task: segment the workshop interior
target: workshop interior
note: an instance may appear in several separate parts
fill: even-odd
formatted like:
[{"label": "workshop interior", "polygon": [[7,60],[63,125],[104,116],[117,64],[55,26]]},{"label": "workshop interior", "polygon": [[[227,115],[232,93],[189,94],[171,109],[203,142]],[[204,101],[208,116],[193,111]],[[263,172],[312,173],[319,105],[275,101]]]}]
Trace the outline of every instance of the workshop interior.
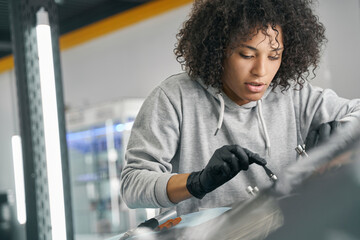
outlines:
[{"label": "workshop interior", "polygon": [[[125,163],[124,156],[132,125],[145,99],[156,86],[169,76],[183,71],[173,52],[177,33],[190,12],[193,0],[0,0],[0,186],[0,240],[99,240],[144,239],[300,239],[352,240],[360,239],[360,123],[349,124],[323,145],[306,152],[299,146],[293,146],[303,159],[289,167],[285,172],[275,173],[264,166],[264,172],[273,184],[265,190],[250,185],[247,190],[251,198],[221,207],[180,216],[173,209],[163,212],[153,208],[129,209],[120,196],[120,175]],[[328,41],[312,84],[324,88],[332,88],[338,95],[348,99],[359,98],[360,14],[360,0],[316,0],[315,5],[317,14],[325,26]],[[52,81],[42,81],[45,77]]]}]

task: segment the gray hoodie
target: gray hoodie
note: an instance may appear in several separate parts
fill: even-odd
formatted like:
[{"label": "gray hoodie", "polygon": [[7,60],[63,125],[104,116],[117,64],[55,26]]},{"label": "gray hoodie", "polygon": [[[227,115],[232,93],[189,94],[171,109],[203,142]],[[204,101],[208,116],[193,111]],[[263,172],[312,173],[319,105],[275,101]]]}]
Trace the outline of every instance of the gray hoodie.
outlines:
[{"label": "gray hoodie", "polygon": [[[360,99],[352,100],[341,98],[329,89],[324,90],[306,83],[301,91],[297,90],[292,87],[283,93],[278,87],[273,91],[269,88],[260,101],[252,102],[239,106],[231,100],[223,93],[218,94],[218,90],[204,85],[201,80],[195,81],[190,79],[186,72],[170,77],[164,81],[148,96],[136,118],[131,133],[125,157],[126,163],[121,176],[121,192],[123,200],[131,208],[166,208],[176,206],[179,215],[197,211],[201,208],[209,208],[229,205],[234,202],[248,199],[250,195],[246,192],[246,186],[257,186],[260,190],[270,186],[271,182],[265,173],[263,168],[255,164],[251,165],[247,171],[242,171],[231,180],[205,196],[202,200],[191,198],[174,205],[168,198],[166,191],[166,186],[169,179],[173,174],[200,171],[205,167],[216,149],[228,144],[237,144],[259,154],[268,161],[267,166],[277,175],[298,159],[295,149],[298,144],[303,144],[308,133],[322,123],[345,118],[350,121],[356,118],[360,119]],[[217,128],[220,130],[214,135]]]}]

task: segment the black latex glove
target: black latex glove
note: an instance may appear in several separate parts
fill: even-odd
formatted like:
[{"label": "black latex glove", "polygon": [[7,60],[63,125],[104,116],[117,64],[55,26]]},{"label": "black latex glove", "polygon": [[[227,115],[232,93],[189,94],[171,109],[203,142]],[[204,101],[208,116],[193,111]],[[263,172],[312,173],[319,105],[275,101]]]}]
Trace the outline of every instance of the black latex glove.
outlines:
[{"label": "black latex glove", "polygon": [[330,139],[331,135],[332,135],[338,131],[340,127],[344,124],[338,121],[333,121],[331,122],[323,123],[316,129],[310,132],[307,137],[305,143],[305,150],[309,150],[320,145]]},{"label": "black latex glove", "polygon": [[247,170],[250,164],[255,163],[262,166],[267,164],[267,162],[257,154],[254,153],[247,149],[243,148],[238,145],[226,145],[216,150],[207,165],[202,171],[196,172],[191,173],[188,178],[187,183],[187,188],[190,193],[197,198],[201,199],[207,194],[228,181],[234,177],[242,170]]}]

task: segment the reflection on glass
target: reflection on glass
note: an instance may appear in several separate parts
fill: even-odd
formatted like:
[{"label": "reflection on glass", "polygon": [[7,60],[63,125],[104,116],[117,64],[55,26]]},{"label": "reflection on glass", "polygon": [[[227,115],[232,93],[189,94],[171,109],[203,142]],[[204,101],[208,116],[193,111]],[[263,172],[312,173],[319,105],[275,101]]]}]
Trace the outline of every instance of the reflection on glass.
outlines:
[{"label": "reflection on glass", "polygon": [[[119,107],[119,103],[114,103],[110,104],[112,109],[122,109],[122,111],[112,111],[112,115],[106,114],[97,114],[110,106],[109,105],[90,109],[82,110],[81,115],[85,116],[75,124],[68,124],[67,140],[69,155],[73,211],[73,218],[75,235],[75,239],[103,239],[117,234],[135,226],[147,218],[147,213],[146,209],[129,209],[121,199],[119,184],[121,171],[124,165],[124,155],[125,149],[132,125],[137,112],[142,104],[142,100],[134,104],[126,104],[131,107],[124,107],[124,102],[121,102],[122,107]],[[100,116],[100,121],[98,118],[91,120],[92,116]],[[79,110],[75,114],[80,115]],[[92,115],[88,113],[98,112]],[[68,115],[72,115],[71,111]]]}]

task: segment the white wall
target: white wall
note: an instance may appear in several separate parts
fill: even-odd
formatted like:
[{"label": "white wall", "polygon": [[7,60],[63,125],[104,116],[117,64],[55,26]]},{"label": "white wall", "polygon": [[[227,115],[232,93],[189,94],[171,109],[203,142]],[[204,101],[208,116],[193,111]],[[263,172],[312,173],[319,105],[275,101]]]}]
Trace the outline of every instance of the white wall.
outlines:
[{"label": "white wall", "polygon": [[82,106],[115,99],[122,97],[146,97],[156,85],[170,75],[181,71],[180,64],[177,63],[173,51],[176,40],[175,36],[188,13],[191,5],[187,5],[173,11],[157,16],[148,20],[94,40],[82,45],[63,52],[61,53],[64,87],[65,103],[69,108]]},{"label": "white wall", "polygon": [[360,98],[360,73],[359,75],[360,63],[359,57],[360,55],[360,0],[347,0],[343,1],[337,0],[319,0],[319,6],[318,11],[320,19],[325,25],[328,42],[325,54],[323,58],[322,65],[319,70],[319,76],[313,83],[325,87],[333,88],[340,96],[348,98]]},{"label": "white wall", "polygon": [[15,96],[14,89],[14,75],[12,70],[0,75],[0,191],[6,191],[4,190],[14,189],[13,166],[12,159],[11,142],[11,138],[14,134],[18,128],[16,126],[16,119],[14,114],[17,114],[15,107],[14,100]]}]

